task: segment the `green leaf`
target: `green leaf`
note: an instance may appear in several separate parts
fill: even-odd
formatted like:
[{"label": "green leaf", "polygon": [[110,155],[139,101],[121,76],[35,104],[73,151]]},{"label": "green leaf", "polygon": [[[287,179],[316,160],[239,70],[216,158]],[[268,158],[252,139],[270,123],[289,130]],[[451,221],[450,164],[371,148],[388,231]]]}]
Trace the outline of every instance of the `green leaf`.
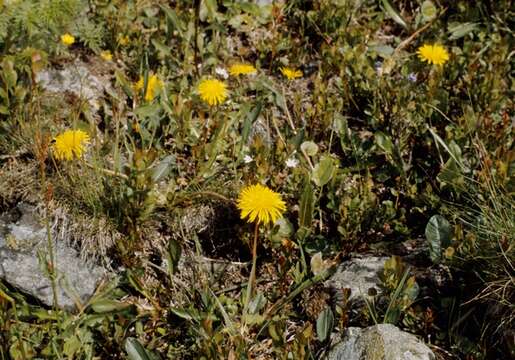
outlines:
[{"label": "green leaf", "polygon": [[301,144],[301,150],[307,154],[309,156],[315,156],[318,151],[318,145],[311,141],[306,141]]},{"label": "green leaf", "polygon": [[125,342],[125,346],[124,346],[130,360],[152,360],[153,358],[147,350],[143,347],[137,339],[130,337],[128,338],[127,338]]},{"label": "green leaf", "polygon": [[393,157],[394,147],[393,143],[389,136],[379,131],[374,134],[376,144],[387,154]]},{"label": "green leaf", "polygon": [[255,297],[250,300],[248,307],[249,314],[257,314],[263,309],[267,302],[267,300],[265,296],[264,296],[262,292],[258,292]]},{"label": "green leaf", "polygon": [[129,304],[118,301],[109,299],[101,299],[96,301],[91,304],[91,308],[97,313],[106,313],[114,311],[119,311],[125,309],[131,305]]},{"label": "green leaf", "polygon": [[313,174],[312,178],[317,186],[323,186],[329,182],[333,176],[335,172],[336,168],[334,159],[330,156],[323,156],[320,162],[316,164],[313,170]]},{"label": "green leaf", "polygon": [[435,215],[430,218],[425,230],[425,235],[429,245],[429,249],[431,260],[435,263],[439,263],[441,259],[442,254],[442,250],[448,247],[451,243],[452,229],[450,224],[443,216],[439,215]]},{"label": "green leaf", "polygon": [[247,143],[250,132],[252,125],[257,119],[262,109],[262,103],[260,100],[256,105],[252,111],[248,112],[244,122],[243,125],[241,138],[241,142],[242,146]]},{"label": "green leaf", "polygon": [[159,181],[168,174],[171,166],[174,162],[174,157],[171,155],[169,155],[162,160],[161,160],[159,164],[154,168],[152,175],[152,179],[155,183]]},{"label": "green leaf", "polygon": [[332,311],[330,307],[326,307],[319,315],[317,319],[316,325],[317,335],[320,342],[324,342],[330,335],[334,325],[334,316]]},{"label": "green leaf", "polygon": [[2,77],[4,81],[7,86],[7,88],[12,88],[16,85],[17,79],[17,74],[15,70],[14,71],[14,66],[13,61],[7,58],[6,57],[2,63],[2,71],[3,73]]},{"label": "green leaf", "polygon": [[455,40],[465,36],[477,29],[478,25],[477,23],[465,22],[467,23],[462,23],[449,25],[448,29],[449,35],[450,33],[449,40]]},{"label": "green leaf", "polygon": [[134,92],[132,87],[129,81],[121,71],[117,70],[116,69],[115,74],[116,83],[121,86],[125,93],[128,97],[133,98],[134,96]]},{"label": "green leaf", "polygon": [[306,179],[300,202],[299,215],[299,227],[311,228],[311,226],[314,210],[314,199],[313,190],[310,182]]},{"label": "green leaf", "polygon": [[398,12],[390,3],[388,0],[382,0],[382,3],[385,10],[390,17],[398,24],[402,26],[407,29],[408,27],[407,23],[406,22]]},{"label": "green leaf", "polygon": [[436,16],[437,12],[437,9],[431,0],[427,0],[422,3],[421,10],[422,16],[423,18],[426,22],[432,19]]},{"label": "green leaf", "polygon": [[171,239],[168,246],[167,258],[167,262],[168,268],[170,275],[173,275],[177,270],[182,251],[182,249],[178,241]]}]

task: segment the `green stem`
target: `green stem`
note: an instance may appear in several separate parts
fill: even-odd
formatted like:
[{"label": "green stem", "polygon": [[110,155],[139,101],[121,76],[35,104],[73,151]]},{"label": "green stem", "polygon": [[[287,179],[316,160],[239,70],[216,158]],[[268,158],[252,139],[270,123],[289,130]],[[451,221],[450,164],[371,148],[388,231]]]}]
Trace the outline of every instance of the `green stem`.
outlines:
[{"label": "green stem", "polygon": [[256,266],[257,258],[257,245],[258,237],[259,223],[257,220],[255,224],[254,239],[252,251],[252,265],[247,288],[244,309],[244,314],[246,314],[248,309],[248,305],[250,301],[252,294],[255,281]]}]

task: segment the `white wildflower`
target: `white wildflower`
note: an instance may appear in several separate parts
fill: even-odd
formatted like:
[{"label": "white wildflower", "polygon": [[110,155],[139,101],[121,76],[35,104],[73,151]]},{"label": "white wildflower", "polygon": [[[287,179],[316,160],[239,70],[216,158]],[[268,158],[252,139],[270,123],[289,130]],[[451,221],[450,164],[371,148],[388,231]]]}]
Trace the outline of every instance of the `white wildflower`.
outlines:
[{"label": "white wildflower", "polygon": [[220,76],[224,79],[228,79],[229,75],[226,69],[225,69],[221,67],[218,67],[215,69],[215,73]]},{"label": "white wildflower", "polygon": [[245,155],[243,159],[243,161],[247,164],[253,161],[253,158],[251,156],[247,155]]},{"label": "white wildflower", "polygon": [[295,168],[299,163],[299,161],[295,158],[290,158],[286,160],[286,166],[289,168]]}]

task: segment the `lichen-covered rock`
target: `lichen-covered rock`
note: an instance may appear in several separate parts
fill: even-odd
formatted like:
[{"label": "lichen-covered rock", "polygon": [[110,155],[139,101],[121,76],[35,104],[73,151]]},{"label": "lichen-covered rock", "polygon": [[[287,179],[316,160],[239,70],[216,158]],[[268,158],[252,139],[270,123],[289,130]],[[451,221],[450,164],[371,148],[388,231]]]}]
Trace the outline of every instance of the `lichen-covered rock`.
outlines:
[{"label": "lichen-covered rock", "polygon": [[377,292],[379,292],[379,285],[380,281],[378,276],[379,272],[383,270],[385,262],[388,258],[384,257],[368,256],[364,256],[362,257],[357,257],[344,262],[339,265],[335,273],[326,281],[325,285],[339,291],[346,288],[351,290],[349,300],[354,301],[359,300],[368,295],[370,289],[374,289]]},{"label": "lichen-covered rock", "polygon": [[435,360],[435,355],[426,345],[415,336],[401,330],[395,326],[390,324],[380,324],[363,329],[357,328],[348,328],[343,340],[331,349],[327,356],[327,360]]},{"label": "lichen-covered rock", "polygon": [[[13,212],[0,216],[0,278],[27,293],[37,298],[46,305],[53,306],[53,293],[52,286],[45,263],[49,260],[47,233],[44,226],[39,223],[34,207],[24,204],[19,204],[17,208],[18,216],[14,216]],[[59,306],[68,309],[74,309],[77,304],[84,304],[94,292],[98,283],[106,272],[100,267],[87,264],[79,258],[79,254],[65,243],[53,241],[55,264],[57,278],[57,293]]]},{"label": "lichen-covered rock", "polygon": [[63,69],[50,68],[37,73],[36,80],[45,90],[56,93],[63,93],[68,92],[73,94],[78,98],[88,102],[94,113],[100,109],[100,101],[106,89],[110,86],[108,80],[102,76],[92,72],[84,62],[77,61],[66,65]]}]

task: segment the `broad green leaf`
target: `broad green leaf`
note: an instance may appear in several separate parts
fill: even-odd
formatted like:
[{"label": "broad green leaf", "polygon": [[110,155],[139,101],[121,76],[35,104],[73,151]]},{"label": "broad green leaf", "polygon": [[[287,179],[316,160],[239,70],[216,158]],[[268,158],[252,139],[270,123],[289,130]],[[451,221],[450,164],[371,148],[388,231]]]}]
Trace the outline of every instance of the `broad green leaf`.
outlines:
[{"label": "broad green leaf", "polygon": [[130,337],[128,338],[127,338],[125,342],[125,346],[124,346],[130,360],[152,360],[153,357],[150,355],[140,343],[137,339]]},{"label": "broad green leaf", "polygon": [[431,0],[427,0],[422,3],[421,10],[422,16],[425,21],[428,21],[432,19],[436,16],[437,12],[437,9]]},{"label": "broad green leaf", "polygon": [[452,229],[450,224],[443,216],[439,215],[433,215],[426,226],[425,233],[426,238],[428,242],[430,255],[431,259],[434,263],[439,263],[441,259],[443,249],[447,248],[451,244]]},{"label": "broad green leaf", "polygon": [[323,156],[319,163],[316,164],[313,170],[312,178],[317,186],[323,186],[329,182],[333,176],[335,172],[336,168],[334,159],[330,156],[325,155],[327,156]]},{"label": "broad green leaf", "polygon": [[395,8],[392,6],[388,0],[382,0],[382,3],[385,10],[390,17],[397,23],[405,28],[409,28],[406,22]]},{"label": "broad green leaf", "polygon": [[455,40],[465,36],[470,33],[474,31],[478,27],[477,23],[466,22],[466,23],[455,24],[449,25],[448,29],[449,35],[450,33],[449,40]]},{"label": "broad green leaf", "polygon": [[249,314],[257,314],[263,309],[267,302],[267,300],[265,296],[264,296],[262,292],[258,292],[256,296],[250,300],[248,307]]},{"label": "broad green leaf", "polygon": [[172,155],[168,155],[162,160],[160,162],[153,170],[152,177],[152,179],[155,183],[159,181],[167,175],[168,175],[171,166],[174,162],[174,158]]},{"label": "broad green leaf", "polygon": [[393,156],[394,148],[394,146],[392,141],[388,135],[387,135],[382,132],[379,131],[374,134],[376,144],[387,154],[391,156]]},{"label": "broad green leaf", "polygon": [[330,335],[334,325],[334,316],[332,311],[330,307],[326,307],[319,315],[317,319],[316,325],[317,335],[320,342],[324,342]]},{"label": "broad green leaf", "polygon": [[300,202],[299,215],[299,227],[302,228],[302,227],[309,228],[311,227],[314,209],[314,204],[315,200],[314,199],[313,190],[310,182],[306,179]]},{"label": "broad green leaf", "polygon": [[306,141],[301,144],[301,149],[309,156],[314,156],[318,151],[318,145],[311,141]]}]

